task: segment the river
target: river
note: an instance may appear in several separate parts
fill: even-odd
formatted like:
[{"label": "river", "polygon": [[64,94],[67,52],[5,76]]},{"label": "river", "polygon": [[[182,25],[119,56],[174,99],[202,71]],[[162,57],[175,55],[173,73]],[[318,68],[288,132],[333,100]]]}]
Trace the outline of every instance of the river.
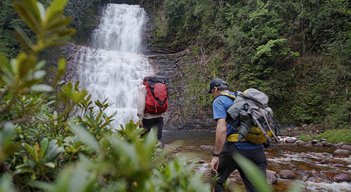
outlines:
[{"label": "river", "polygon": [[[351,182],[343,182],[339,183],[333,182],[333,176],[340,173],[351,174],[351,158],[337,158],[333,157],[334,147],[324,147],[320,146],[304,147],[291,144],[280,144],[265,150],[268,161],[268,169],[279,173],[280,170],[286,169],[291,170],[296,173],[297,177],[293,180],[276,178],[278,179],[277,183],[273,184],[273,188],[277,191],[286,191],[291,184],[295,181],[299,181],[304,187],[304,191],[343,192],[347,192],[351,191]],[[169,130],[165,130],[163,136],[166,146],[166,150],[168,150],[179,155],[186,155],[195,163],[197,168],[206,175],[209,175],[209,163],[212,154],[211,149],[214,143],[215,133],[208,131],[191,131]],[[237,173],[235,173],[231,180],[241,186],[243,186]]]}]

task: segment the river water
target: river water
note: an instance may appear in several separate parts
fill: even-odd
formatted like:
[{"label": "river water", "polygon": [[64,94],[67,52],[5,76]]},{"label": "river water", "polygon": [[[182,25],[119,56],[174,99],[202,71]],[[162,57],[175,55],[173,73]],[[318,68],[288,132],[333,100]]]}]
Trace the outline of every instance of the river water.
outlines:
[{"label": "river water", "polygon": [[[303,191],[344,192],[351,192],[351,183],[347,182],[337,183],[332,181],[332,177],[340,173],[351,174],[351,158],[335,158],[332,153],[336,149],[333,147],[324,147],[320,146],[310,147],[305,147],[293,145],[280,144],[265,150],[268,161],[268,169],[279,173],[279,171],[284,169],[291,170],[297,174],[296,181],[299,181],[304,187]],[[197,163],[198,169],[208,175],[209,169],[209,162],[212,156],[211,149],[214,143],[215,133],[208,131],[191,131],[165,130],[163,135],[164,141],[166,145],[166,149],[179,155],[188,155],[192,162]],[[272,186],[277,191],[286,191],[290,185],[295,181],[293,180],[282,179],[278,178],[278,182]],[[239,186],[243,186],[239,178],[236,178],[236,181]]]}]

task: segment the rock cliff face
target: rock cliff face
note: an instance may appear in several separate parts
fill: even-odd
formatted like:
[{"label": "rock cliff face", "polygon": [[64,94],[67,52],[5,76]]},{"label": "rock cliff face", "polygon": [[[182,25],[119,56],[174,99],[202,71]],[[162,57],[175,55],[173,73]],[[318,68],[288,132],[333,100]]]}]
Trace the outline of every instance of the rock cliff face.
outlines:
[{"label": "rock cliff face", "polygon": [[[146,25],[144,36],[145,52],[148,56],[150,64],[157,70],[155,71],[168,79],[169,95],[169,109],[165,115],[165,129],[181,129],[194,130],[214,128],[215,123],[211,118],[212,116],[211,101],[205,106],[200,106],[197,101],[197,99],[192,93],[192,86],[197,86],[198,82],[190,82],[192,78],[189,77],[196,75],[191,69],[192,66],[198,66],[198,59],[193,57],[194,54],[185,46],[173,46],[172,41],[165,38],[160,39],[154,36],[154,18],[156,14],[160,15],[160,5],[162,5],[162,0],[157,0],[157,2],[139,0],[139,4],[145,9],[148,14],[149,19]],[[204,94],[208,94],[204,88]]]},{"label": "rock cliff face", "polygon": [[[191,88],[198,85],[198,82],[190,82],[189,77],[196,75],[192,70],[189,70],[189,66],[198,66],[198,59],[194,58],[191,50],[183,47],[175,47],[166,39],[158,39],[154,37],[153,28],[153,17],[161,3],[157,3],[148,1],[139,0],[134,2],[127,2],[130,4],[140,4],[145,9],[148,14],[149,20],[145,27],[144,45],[145,49],[144,52],[149,59],[150,64],[154,67],[159,74],[162,75],[168,79],[169,95],[169,102],[170,106],[165,115],[165,129],[181,129],[194,130],[214,128],[215,123],[211,118],[212,112],[211,107],[211,102],[209,102],[204,106],[199,106],[196,98],[192,93]],[[65,78],[66,81],[72,80],[76,75],[75,63],[74,58],[78,58],[76,56],[79,45],[68,44],[62,51],[68,60],[67,70]],[[105,1],[102,3],[128,3],[125,1],[111,0],[109,1]],[[206,87],[203,92],[205,96],[207,96]]]},{"label": "rock cliff face", "polygon": [[[156,71],[168,79],[169,95],[169,102],[170,106],[165,116],[165,129],[189,129],[193,130],[202,129],[207,129],[210,127],[214,127],[214,122],[211,118],[211,110],[207,107],[204,108],[199,106],[195,103],[196,99],[191,95],[190,95],[188,90],[190,85],[187,80],[187,76],[192,75],[186,68],[188,65],[192,65],[196,64],[196,61],[190,60],[191,56],[191,52],[189,50],[185,50],[177,53],[149,55],[149,60],[150,64],[156,68]],[[204,94],[206,94],[206,90],[204,90]]]}]

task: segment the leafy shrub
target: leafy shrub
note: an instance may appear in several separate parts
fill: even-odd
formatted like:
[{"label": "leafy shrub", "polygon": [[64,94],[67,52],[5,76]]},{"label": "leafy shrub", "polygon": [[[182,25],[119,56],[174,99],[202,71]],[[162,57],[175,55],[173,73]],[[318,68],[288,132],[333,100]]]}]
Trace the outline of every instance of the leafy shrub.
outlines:
[{"label": "leafy shrub", "polygon": [[33,42],[19,26],[16,33],[23,49],[16,58],[9,60],[4,54],[0,52],[0,164],[0,168],[3,174],[0,180],[0,191],[36,191],[40,189],[46,191],[173,191],[209,191],[209,186],[202,182],[201,176],[194,177],[194,173],[191,168],[175,158],[168,163],[166,155],[159,151],[156,146],[157,141],[155,135],[149,134],[145,137],[141,137],[142,130],[132,122],[128,124],[121,130],[114,132],[111,123],[115,115],[106,115],[105,111],[110,105],[105,101],[92,101],[88,91],[79,89],[79,83],[69,83],[62,85],[58,83],[65,70],[65,59],[59,59],[57,63],[57,72],[52,84],[47,84],[44,80],[46,73],[45,69],[46,61],[41,61],[39,57],[44,50],[49,47],[63,44],[76,31],[68,27],[70,19],[62,15],[68,0],[53,0],[46,10],[43,5],[35,0],[22,1],[16,0],[13,5],[20,17],[34,33],[35,37]]}]

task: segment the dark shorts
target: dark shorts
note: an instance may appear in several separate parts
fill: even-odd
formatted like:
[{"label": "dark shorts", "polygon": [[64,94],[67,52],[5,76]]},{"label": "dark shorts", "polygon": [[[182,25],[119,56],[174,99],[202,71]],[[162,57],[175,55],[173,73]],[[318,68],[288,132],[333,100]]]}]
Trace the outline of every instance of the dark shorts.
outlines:
[{"label": "dark shorts", "polygon": [[145,119],[142,120],[143,128],[147,130],[146,131],[143,135],[144,135],[150,131],[152,127],[153,128],[157,128],[157,138],[160,142],[162,139],[162,137],[163,123],[164,125],[163,121],[163,117],[157,117],[159,118]]},{"label": "dark shorts", "polygon": [[258,149],[244,150],[238,150],[236,146],[234,144],[226,143],[224,146],[224,148],[219,157],[219,166],[217,171],[218,173],[218,179],[215,184],[215,192],[220,192],[224,191],[224,185],[223,185],[227,179],[233,171],[238,170],[245,186],[245,187],[248,192],[252,192],[259,191],[259,189],[255,189],[251,183],[249,181],[238,165],[234,160],[232,156],[233,154],[238,153],[250,160],[259,167],[263,174],[266,175],[267,160],[263,149],[262,148]]}]

